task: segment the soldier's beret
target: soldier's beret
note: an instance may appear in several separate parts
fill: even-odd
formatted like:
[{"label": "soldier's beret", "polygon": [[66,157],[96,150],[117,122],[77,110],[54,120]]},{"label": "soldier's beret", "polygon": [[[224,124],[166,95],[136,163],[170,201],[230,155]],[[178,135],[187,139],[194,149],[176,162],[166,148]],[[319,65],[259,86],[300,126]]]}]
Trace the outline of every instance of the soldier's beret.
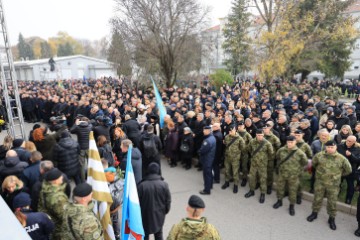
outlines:
[{"label": "soldier's beret", "polygon": [[244,121],[240,121],[237,123],[239,127],[239,125],[244,125]]},{"label": "soldier's beret", "polygon": [[204,129],[211,130],[211,126],[204,126],[203,130]]},{"label": "soldier's beret", "polygon": [[292,136],[288,136],[286,139],[286,141],[294,141],[297,139],[295,137],[291,135]]},{"label": "soldier's beret", "polygon": [[297,129],[297,131],[296,129],[294,133],[297,134],[302,134],[304,132],[300,129]]},{"label": "soldier's beret", "polygon": [[258,114],[256,114],[256,113],[252,115],[254,119],[255,118],[260,118]]},{"label": "soldier's beret", "polygon": [[29,194],[25,192],[21,192],[15,196],[13,200],[13,208],[15,209],[23,207],[30,206],[31,204],[31,199]]},{"label": "soldier's beret", "polygon": [[336,144],[334,140],[330,140],[326,142],[325,145],[326,146],[336,146]]},{"label": "soldier's beret", "polygon": [[198,196],[196,195],[192,195],[189,199],[188,204],[190,207],[195,208],[205,208],[205,204],[203,200]]},{"label": "soldier's beret", "polygon": [[57,179],[61,177],[62,176],[62,172],[58,169],[56,168],[54,168],[52,169],[46,173],[45,178],[46,181],[52,181]]},{"label": "soldier's beret", "polygon": [[233,124],[229,126],[230,131],[231,130],[236,129],[236,126]]},{"label": "soldier's beret", "polygon": [[263,129],[257,129],[256,132],[256,134],[263,134],[263,132],[264,134]]},{"label": "soldier's beret", "polygon": [[92,191],[92,186],[87,183],[82,183],[80,184],[79,184],[75,187],[73,191],[73,195],[79,197],[85,197],[89,195]]}]

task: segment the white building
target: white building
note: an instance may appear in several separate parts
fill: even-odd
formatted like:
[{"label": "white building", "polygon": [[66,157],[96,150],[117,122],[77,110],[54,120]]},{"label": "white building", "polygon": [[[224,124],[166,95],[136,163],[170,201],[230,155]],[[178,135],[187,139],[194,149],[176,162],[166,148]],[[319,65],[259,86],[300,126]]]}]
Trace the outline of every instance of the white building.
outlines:
[{"label": "white building", "polygon": [[41,81],[46,80],[69,79],[83,79],[84,77],[88,79],[90,78],[95,79],[103,77],[117,77],[116,69],[108,61],[85,56],[81,55],[72,55],[74,56],[58,57],[54,57],[55,65],[55,71],[50,71],[49,59],[44,59],[25,61],[18,61],[14,63],[16,74],[18,80],[30,80]]},{"label": "white building", "polygon": [[[202,32],[203,42],[203,46],[202,48],[203,52],[201,61],[202,63],[201,74],[209,74],[213,73],[216,69],[222,69],[227,68],[223,65],[223,61],[226,57],[222,45],[224,41],[224,38],[222,30],[224,27],[227,18],[220,19],[220,24],[210,28]],[[352,62],[352,65],[349,70],[344,73],[344,78],[354,78],[358,79],[360,76],[360,35],[357,40],[350,58]],[[252,24],[248,30],[249,34],[253,39],[257,39],[261,30],[264,26],[264,22],[260,16],[253,16]],[[358,0],[344,13],[353,15],[355,18],[360,17],[360,0]],[[311,79],[315,77],[321,79],[325,76],[321,72],[315,71],[309,74],[308,78]],[[360,20],[354,25],[360,32]],[[256,73],[250,72],[245,74],[250,77]],[[258,51],[254,51],[256,56],[262,56]]]}]

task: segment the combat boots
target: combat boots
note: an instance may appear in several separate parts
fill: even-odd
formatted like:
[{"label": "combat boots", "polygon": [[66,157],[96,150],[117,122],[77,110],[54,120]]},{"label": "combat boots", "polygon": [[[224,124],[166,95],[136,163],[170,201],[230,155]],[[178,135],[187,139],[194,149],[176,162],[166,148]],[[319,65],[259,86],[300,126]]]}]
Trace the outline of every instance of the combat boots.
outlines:
[{"label": "combat boots", "polygon": [[355,236],[360,237],[360,224],[358,224],[358,229],[354,232]]},{"label": "combat boots", "polygon": [[226,180],[224,184],[223,184],[221,188],[224,189],[225,189],[229,187],[229,182],[227,181]]},{"label": "combat boots", "polygon": [[282,202],[282,200],[278,200],[273,206],[274,209],[277,209],[283,205]]},{"label": "combat boots", "polygon": [[234,185],[233,192],[234,194],[238,193],[238,186],[236,185]]},{"label": "combat boots", "polygon": [[246,186],[247,182],[247,179],[245,178],[243,178],[241,184],[242,187]]},{"label": "combat boots", "polygon": [[311,222],[316,219],[317,219],[317,213],[316,212],[312,212],[311,215],[310,214],[307,218],[307,221]]},{"label": "combat boots", "polygon": [[335,230],[336,230],[335,218],[333,217],[329,217],[328,221],[330,229]]},{"label": "combat boots", "polygon": [[268,186],[267,189],[267,193],[269,196],[272,192],[272,186]]},{"label": "combat boots", "polygon": [[265,194],[261,193],[259,201],[262,205],[265,201]]},{"label": "combat boots", "polygon": [[301,195],[297,195],[296,199],[296,203],[299,204],[303,203],[302,202],[302,196]]},{"label": "combat boots", "polygon": [[255,195],[254,191],[250,190],[249,192],[245,194],[245,198],[249,198]]},{"label": "combat boots", "polygon": [[295,214],[294,204],[293,206],[293,204],[290,204],[289,210],[289,214],[292,216],[296,215]]}]

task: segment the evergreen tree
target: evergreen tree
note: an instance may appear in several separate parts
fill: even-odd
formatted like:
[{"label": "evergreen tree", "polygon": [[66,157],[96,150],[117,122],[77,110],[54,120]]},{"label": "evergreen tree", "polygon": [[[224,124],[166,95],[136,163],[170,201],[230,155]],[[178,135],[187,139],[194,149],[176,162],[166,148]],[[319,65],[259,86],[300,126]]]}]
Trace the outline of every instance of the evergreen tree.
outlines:
[{"label": "evergreen tree", "polygon": [[252,59],[251,48],[251,39],[248,34],[249,27],[252,25],[250,20],[251,14],[247,10],[246,4],[247,0],[234,0],[232,3],[232,7],[226,23],[223,29],[223,32],[225,40],[223,46],[226,56],[224,63],[227,67],[229,71],[236,75],[242,72],[250,69],[251,59]]},{"label": "evergreen tree", "polygon": [[34,58],[34,54],[32,48],[25,40],[22,34],[20,32],[19,37],[19,38],[17,46],[19,53],[19,57],[25,59],[27,58],[32,59]]},{"label": "evergreen tree", "polygon": [[122,75],[128,76],[132,74],[131,59],[129,52],[126,47],[123,39],[121,35],[116,31],[112,34],[112,38],[110,46],[108,50],[108,61],[112,62],[115,66],[117,70],[117,73],[119,76]]}]

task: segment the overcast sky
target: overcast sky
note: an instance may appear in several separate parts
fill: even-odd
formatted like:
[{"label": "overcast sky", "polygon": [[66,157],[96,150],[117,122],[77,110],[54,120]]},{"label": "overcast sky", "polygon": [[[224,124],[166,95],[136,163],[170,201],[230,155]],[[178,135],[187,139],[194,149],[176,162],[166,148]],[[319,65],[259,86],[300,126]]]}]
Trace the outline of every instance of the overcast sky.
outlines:
[{"label": "overcast sky", "polygon": [[[110,34],[109,18],[114,15],[114,8],[115,4],[113,0],[2,0],[11,44],[13,45],[17,43],[19,33],[21,32],[24,37],[37,36],[47,39],[55,35],[60,31],[64,31],[73,37],[83,39],[96,40]],[[211,17],[213,25],[217,24],[217,19],[226,16],[230,8],[231,0],[200,0],[200,2],[209,6],[212,8]]]}]

